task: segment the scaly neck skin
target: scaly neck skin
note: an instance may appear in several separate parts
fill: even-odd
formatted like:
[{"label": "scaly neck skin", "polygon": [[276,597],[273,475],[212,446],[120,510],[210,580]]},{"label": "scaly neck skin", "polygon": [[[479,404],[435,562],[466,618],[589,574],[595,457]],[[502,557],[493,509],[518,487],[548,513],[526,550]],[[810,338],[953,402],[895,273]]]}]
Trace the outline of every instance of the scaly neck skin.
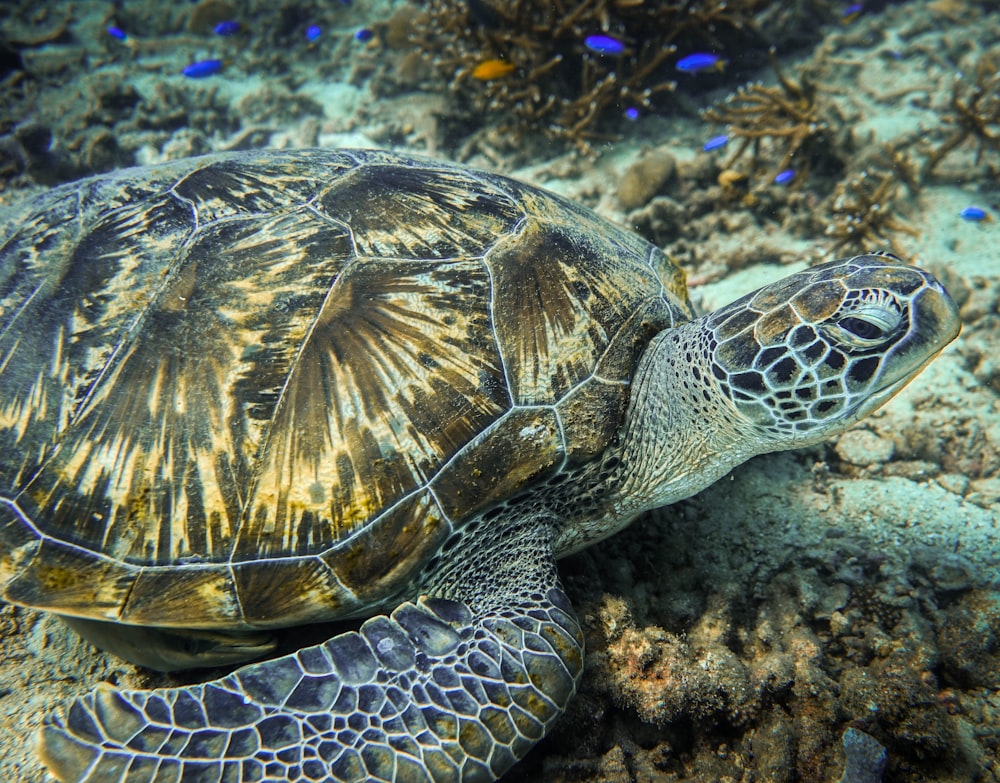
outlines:
[{"label": "scaly neck skin", "polygon": [[556,544],[560,556],[577,551],[620,530],[642,512],[687,498],[708,486],[753,455],[771,450],[755,426],[738,412],[717,383],[710,366],[707,334],[701,318],[655,336],[641,359],[635,375],[629,411],[615,451],[606,453],[601,463],[618,456],[618,467],[606,483],[605,501],[598,516],[586,521],[569,519]]}]

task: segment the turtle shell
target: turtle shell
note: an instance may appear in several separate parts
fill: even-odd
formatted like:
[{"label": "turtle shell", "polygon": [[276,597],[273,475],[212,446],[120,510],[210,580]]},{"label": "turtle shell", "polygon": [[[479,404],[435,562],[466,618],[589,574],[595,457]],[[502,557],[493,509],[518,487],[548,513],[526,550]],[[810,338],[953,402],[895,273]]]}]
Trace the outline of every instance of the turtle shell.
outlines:
[{"label": "turtle shell", "polygon": [[10,215],[0,250],[0,583],[3,599],[68,615],[158,626],[234,628],[285,626],[365,612],[399,595],[457,525],[552,473],[592,459],[603,451],[621,423],[637,358],[653,334],[691,315],[681,274],[657,249],[566,200],[500,176],[376,151],[301,150],[230,153],[122,171],[51,190]]}]

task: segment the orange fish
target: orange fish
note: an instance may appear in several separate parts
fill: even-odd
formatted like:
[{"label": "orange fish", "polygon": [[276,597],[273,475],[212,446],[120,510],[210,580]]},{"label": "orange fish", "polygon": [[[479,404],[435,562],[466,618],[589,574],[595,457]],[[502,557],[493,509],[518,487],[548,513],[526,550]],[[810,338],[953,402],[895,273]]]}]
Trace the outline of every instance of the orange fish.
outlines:
[{"label": "orange fish", "polygon": [[505,77],[515,70],[516,66],[509,62],[499,59],[491,59],[478,63],[472,71],[472,77],[479,80],[486,81],[493,80]]}]

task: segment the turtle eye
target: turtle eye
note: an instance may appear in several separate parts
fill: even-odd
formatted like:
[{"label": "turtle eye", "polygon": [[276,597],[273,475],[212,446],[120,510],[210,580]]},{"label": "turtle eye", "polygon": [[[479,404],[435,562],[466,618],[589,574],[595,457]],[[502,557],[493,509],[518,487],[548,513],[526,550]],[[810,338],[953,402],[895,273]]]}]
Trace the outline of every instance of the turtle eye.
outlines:
[{"label": "turtle eye", "polygon": [[870,341],[883,339],[885,333],[880,325],[872,321],[857,317],[849,316],[839,320],[839,326],[862,340]]},{"label": "turtle eye", "polygon": [[897,331],[903,320],[902,309],[894,297],[872,294],[844,313],[837,319],[833,328],[838,339],[852,347],[861,348],[870,348],[883,343]]}]

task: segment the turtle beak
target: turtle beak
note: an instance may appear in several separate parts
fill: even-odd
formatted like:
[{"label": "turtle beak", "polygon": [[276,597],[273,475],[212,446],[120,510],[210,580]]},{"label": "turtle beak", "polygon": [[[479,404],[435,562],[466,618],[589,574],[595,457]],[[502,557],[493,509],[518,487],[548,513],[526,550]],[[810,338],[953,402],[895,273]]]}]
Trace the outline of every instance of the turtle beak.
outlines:
[{"label": "turtle beak", "polygon": [[924,356],[912,373],[917,373],[945,347],[957,338],[961,330],[961,323],[957,306],[942,285],[929,273],[923,271],[926,281],[926,287],[915,297],[912,307],[910,332],[905,339],[909,342],[915,356]]}]

